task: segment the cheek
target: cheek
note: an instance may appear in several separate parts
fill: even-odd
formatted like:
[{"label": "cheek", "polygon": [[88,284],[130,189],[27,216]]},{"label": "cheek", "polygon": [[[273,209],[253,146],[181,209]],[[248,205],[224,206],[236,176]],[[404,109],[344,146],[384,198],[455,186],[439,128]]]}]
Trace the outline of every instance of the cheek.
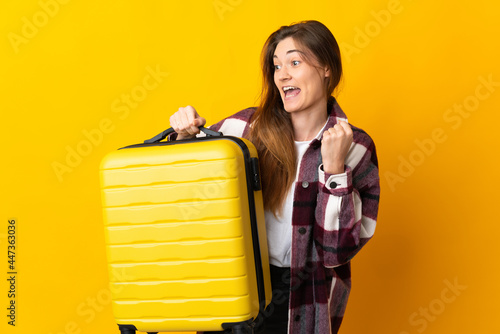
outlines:
[{"label": "cheek", "polygon": [[276,72],[273,77],[274,81],[275,88],[276,87],[278,87],[278,81],[279,83],[278,78],[276,74]]},{"label": "cheek", "polygon": [[311,84],[310,87],[312,91],[313,89],[315,93],[318,94],[322,95],[325,91],[326,83],[328,81],[324,81],[316,72],[313,76],[312,74],[309,79]]}]

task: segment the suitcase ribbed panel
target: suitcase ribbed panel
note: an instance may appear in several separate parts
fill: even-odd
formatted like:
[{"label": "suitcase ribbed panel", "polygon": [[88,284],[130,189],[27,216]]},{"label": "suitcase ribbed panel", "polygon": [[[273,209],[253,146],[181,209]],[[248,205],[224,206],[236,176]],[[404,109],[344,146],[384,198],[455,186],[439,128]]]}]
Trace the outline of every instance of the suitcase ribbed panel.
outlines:
[{"label": "suitcase ribbed panel", "polygon": [[241,217],[241,209],[239,199],[233,199],[205,200],[201,202],[183,203],[168,203],[128,206],[107,208],[104,213],[104,219],[107,220],[109,225],[118,224],[136,224],[143,223],[160,222],[171,219],[182,219],[182,221],[193,221],[234,218]]},{"label": "suitcase ribbed panel", "polygon": [[192,260],[199,260],[223,258],[231,258],[245,256],[244,241],[240,238],[224,239],[202,241],[185,241],[179,242],[157,243],[134,244],[126,245],[110,245],[108,249],[111,264],[128,263],[159,262],[165,261]]},{"label": "suitcase ribbed panel", "polygon": [[[145,300],[113,301],[113,306],[115,311],[120,314],[123,319],[130,319],[135,317],[144,319],[151,318],[160,318],[167,314],[169,318],[184,318],[189,317],[191,318],[224,317],[229,315],[228,310],[234,315],[246,315],[247,319],[251,317],[252,307],[249,297],[247,295],[239,297],[226,297],[179,299]],[[193,313],[195,309],[199,313]],[[230,304],[231,310],[227,309]]]},{"label": "suitcase ribbed panel", "polygon": [[[147,282],[167,280],[194,279],[214,279],[240,277],[246,276],[247,272],[247,259],[242,257],[238,258],[210,260],[186,261],[153,262],[145,263],[121,264],[109,264],[111,275],[110,281],[114,282],[125,278],[125,282],[133,283],[136,282]],[[120,298],[121,290],[113,291],[116,298]]]},{"label": "suitcase ribbed panel", "polygon": [[221,330],[221,323],[244,321],[256,317],[259,310],[256,276],[244,159],[240,147],[230,140],[208,140],[195,143],[123,149],[109,154],[101,165],[101,177],[102,197],[114,316],[119,324],[134,324],[139,331]]},{"label": "suitcase ribbed panel", "polygon": [[202,279],[158,281],[130,282],[125,283],[121,282],[117,283],[111,283],[112,289],[120,289],[120,299],[115,301],[140,299],[141,300],[149,300],[161,298],[163,299],[200,298],[206,298],[232,296],[238,296],[241,291],[241,285],[246,283],[244,277],[236,277],[232,278],[210,279]]},{"label": "suitcase ribbed panel", "polygon": [[[192,160],[188,162],[172,162],[167,164],[157,165],[147,165],[143,164],[139,165],[124,166],[120,167],[116,166],[112,169],[107,169],[107,181],[106,188],[119,187],[128,187],[149,185],[162,184],[166,185],[173,184],[177,185],[181,182],[187,182],[216,181],[222,179],[227,179],[233,177],[237,177],[238,171],[227,168],[236,163],[234,159],[228,158],[214,161],[208,161]],[[206,173],[211,170],[211,174]]]},{"label": "suitcase ribbed panel", "polygon": [[242,236],[241,218],[234,218],[229,219],[194,221],[188,224],[176,221],[150,224],[145,223],[133,225],[132,224],[109,226],[107,227],[108,243],[110,245],[128,244],[136,242],[161,242],[176,241],[199,240],[205,240],[225,238],[233,238]]},{"label": "suitcase ribbed panel", "polygon": [[208,194],[211,199],[233,199],[238,197],[239,183],[237,179],[233,179],[202,181],[178,183],[170,183],[142,186],[123,186],[104,189],[106,201],[104,205],[108,208],[115,207],[120,207],[129,200],[140,199],[142,202],[129,203],[128,206],[139,205],[146,203],[152,203],[159,204],[163,203],[202,202],[207,200]]}]

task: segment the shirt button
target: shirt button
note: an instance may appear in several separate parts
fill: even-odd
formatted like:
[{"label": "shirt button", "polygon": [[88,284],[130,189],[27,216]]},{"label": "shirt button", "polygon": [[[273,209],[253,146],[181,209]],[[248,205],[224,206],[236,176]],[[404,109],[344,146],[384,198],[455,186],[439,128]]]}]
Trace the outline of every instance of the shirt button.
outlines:
[{"label": "shirt button", "polygon": [[304,188],[308,188],[309,184],[309,182],[305,181],[302,182],[302,187]]},{"label": "shirt button", "polygon": [[338,184],[335,182],[331,182],[330,184],[330,188],[335,189],[336,188]]},{"label": "shirt button", "polygon": [[301,319],[300,315],[296,315],[294,318],[294,319],[296,322],[300,321],[300,317]]},{"label": "shirt button", "polygon": [[305,229],[307,228],[302,227],[300,228],[299,228],[298,232],[303,235],[305,234],[307,230]]}]

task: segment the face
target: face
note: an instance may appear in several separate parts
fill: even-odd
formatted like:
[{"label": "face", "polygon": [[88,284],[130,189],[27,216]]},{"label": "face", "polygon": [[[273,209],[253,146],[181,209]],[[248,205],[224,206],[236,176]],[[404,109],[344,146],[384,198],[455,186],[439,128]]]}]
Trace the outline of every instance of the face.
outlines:
[{"label": "face", "polygon": [[277,46],[274,55],[274,65],[275,69],[274,76],[274,81],[279,91],[286,111],[290,113],[294,113],[304,111],[320,110],[325,107],[327,98],[326,87],[328,82],[329,70],[316,63],[311,64],[311,61],[306,61],[303,48],[297,46],[292,37],[288,37],[280,42]]}]

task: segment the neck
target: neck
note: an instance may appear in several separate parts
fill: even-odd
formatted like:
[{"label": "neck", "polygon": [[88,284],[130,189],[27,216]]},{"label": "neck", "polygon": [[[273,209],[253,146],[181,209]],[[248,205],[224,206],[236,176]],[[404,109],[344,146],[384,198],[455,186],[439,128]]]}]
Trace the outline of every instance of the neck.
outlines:
[{"label": "neck", "polygon": [[315,138],[315,137],[325,124],[327,120],[328,116],[325,103],[323,107],[312,110],[306,110],[296,113],[292,113],[291,117],[294,133],[294,141],[309,141]]}]

